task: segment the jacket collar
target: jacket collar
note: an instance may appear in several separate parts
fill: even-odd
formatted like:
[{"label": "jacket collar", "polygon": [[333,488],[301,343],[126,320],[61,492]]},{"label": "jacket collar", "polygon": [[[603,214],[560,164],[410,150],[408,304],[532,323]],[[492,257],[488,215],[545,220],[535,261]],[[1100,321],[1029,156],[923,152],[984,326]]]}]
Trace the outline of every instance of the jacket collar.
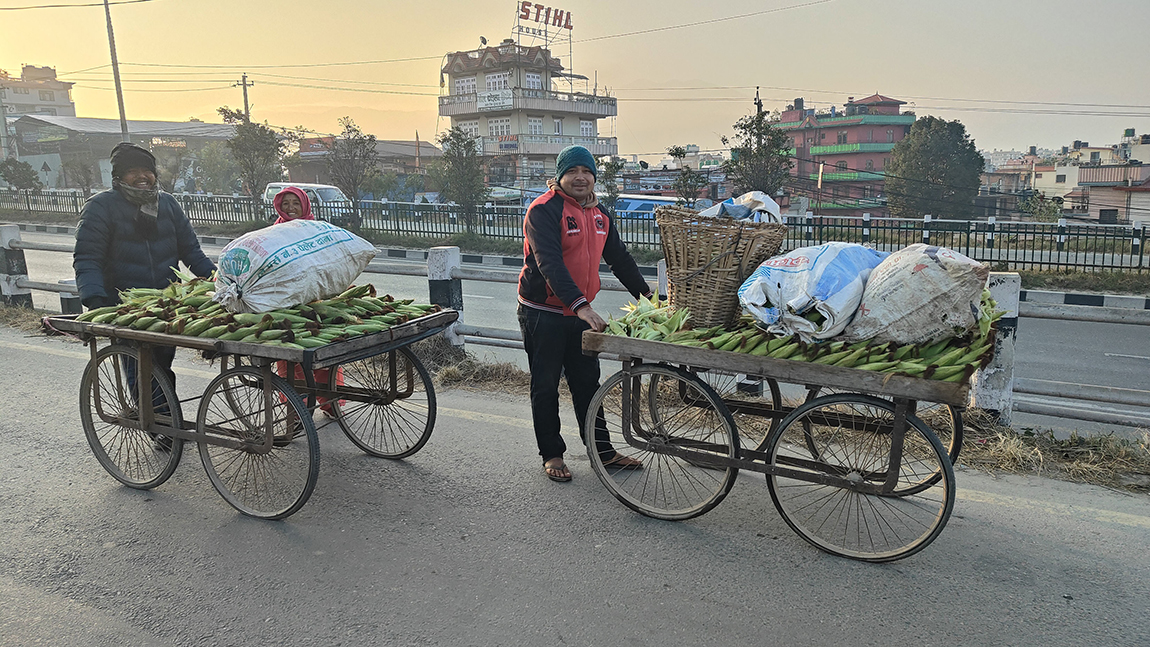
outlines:
[{"label": "jacket collar", "polygon": [[599,202],[595,193],[593,192],[587,204],[580,204],[571,196],[565,193],[561,188],[556,178],[549,178],[547,181],[548,188],[568,201],[584,209],[591,209],[599,206]]}]

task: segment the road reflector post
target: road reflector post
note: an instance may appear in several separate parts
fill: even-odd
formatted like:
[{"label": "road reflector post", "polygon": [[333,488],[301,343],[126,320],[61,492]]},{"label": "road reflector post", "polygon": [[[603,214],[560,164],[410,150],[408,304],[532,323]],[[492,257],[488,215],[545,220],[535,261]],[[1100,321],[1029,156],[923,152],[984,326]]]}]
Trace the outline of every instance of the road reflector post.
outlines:
[{"label": "road reflector post", "polygon": [[0,270],[0,303],[11,306],[24,307],[31,309],[33,305],[31,289],[18,287],[17,282],[28,279],[24,250],[13,248],[12,242],[20,242],[20,230],[18,225],[12,224],[0,225],[0,250],[2,254]]},{"label": "road reflector post", "polygon": [[463,303],[462,280],[453,276],[461,266],[461,254],[458,246],[439,246],[430,248],[427,260],[427,267],[430,302],[441,307],[455,309],[459,314],[459,319],[448,327],[444,337],[454,346],[462,347],[464,343],[463,337],[455,333],[457,325],[463,322]]},{"label": "road reflector post", "polygon": [[983,409],[996,416],[1000,424],[1009,426],[1013,404],[1014,360],[1021,282],[1020,275],[1012,272],[991,272],[988,281],[988,288],[999,309],[1006,313],[997,321],[993,359],[987,366],[975,372],[973,377],[970,403],[972,407]]}]

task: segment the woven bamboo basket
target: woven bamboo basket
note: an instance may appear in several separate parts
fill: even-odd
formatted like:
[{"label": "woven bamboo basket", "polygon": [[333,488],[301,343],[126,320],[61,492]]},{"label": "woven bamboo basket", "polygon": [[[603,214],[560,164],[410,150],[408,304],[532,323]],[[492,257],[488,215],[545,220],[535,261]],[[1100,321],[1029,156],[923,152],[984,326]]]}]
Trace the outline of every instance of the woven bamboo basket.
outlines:
[{"label": "woven bamboo basket", "polygon": [[696,210],[673,206],[664,206],[656,210],[655,217],[659,227],[667,268],[669,298],[674,308],[685,307],[691,312],[690,326],[696,328],[731,324],[740,312],[736,290],[762,262],[777,254],[786,235],[787,226],[773,223],[756,223],[728,218],[699,217]]}]

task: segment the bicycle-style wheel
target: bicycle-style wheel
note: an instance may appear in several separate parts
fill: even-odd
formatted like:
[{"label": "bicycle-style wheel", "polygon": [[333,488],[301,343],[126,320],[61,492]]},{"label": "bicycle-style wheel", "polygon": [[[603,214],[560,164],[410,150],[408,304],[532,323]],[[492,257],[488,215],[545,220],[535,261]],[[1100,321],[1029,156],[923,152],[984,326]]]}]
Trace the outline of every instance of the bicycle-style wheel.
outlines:
[{"label": "bicycle-style wheel", "polygon": [[[792,476],[768,475],[769,490],[777,509],[791,528],[810,543],[829,553],[865,561],[880,562],[897,560],[918,552],[938,536],[951,514],[955,499],[955,482],[950,460],[939,439],[915,416],[908,416],[902,447],[892,472],[894,403],[880,398],[855,394],[840,394],[817,398],[796,408],[773,432],[767,447],[772,466],[807,472],[813,480],[827,475],[844,479],[851,485],[825,484]],[[936,472],[941,476],[935,482],[925,485]],[[817,448],[812,458],[811,443]]]},{"label": "bicycle-style wheel", "polygon": [[332,400],[329,404],[336,421],[350,440],[364,452],[377,457],[399,459],[415,454],[426,444],[434,427],[436,416],[436,402],[433,383],[425,367],[409,349],[404,347],[387,353],[331,368],[328,389],[346,396]]},{"label": "bicycle-style wheel", "polygon": [[[745,449],[762,451],[771,430],[776,427],[781,417],[768,417],[762,414],[769,410],[777,412],[782,410],[783,401],[778,383],[772,378],[759,379],[740,374],[713,369],[696,369],[687,366],[686,369],[710,387],[723,401],[735,422],[741,447]],[[649,389],[650,394],[658,393],[660,389]],[[686,394],[680,382],[681,395]]]},{"label": "bicycle-style wheel", "polygon": [[[266,381],[262,369],[242,366],[225,371],[212,380],[205,391],[197,417],[197,431],[228,441],[228,445],[199,442],[199,452],[210,481],[228,503],[244,514],[265,519],[282,519],[298,511],[310,497],[318,478],[320,454],[317,434],[309,411],[297,393],[281,378],[273,374]],[[269,425],[273,436],[271,449],[263,450]]]},{"label": "bicycle-style wheel", "polygon": [[[639,365],[627,372],[617,373],[604,382],[591,401],[588,411],[599,415],[587,417],[584,434],[592,467],[606,488],[625,505],[645,515],[661,519],[682,520],[704,514],[720,502],[733,486],[738,469],[708,462],[709,457],[736,458],[739,442],[734,422],[720,399],[710,387],[686,370],[660,365]],[[641,461],[642,469],[625,469],[611,465],[621,456]]]},{"label": "bicycle-style wheel", "polygon": [[[134,374],[139,361],[138,349],[122,345],[111,345],[99,351],[85,369],[80,385],[80,416],[86,438],[98,462],[115,478],[127,486],[138,489],[151,489],[163,483],[174,473],[182,455],[183,441],[158,435],[142,428],[138,403],[138,390],[134,383],[129,384],[129,372]],[[183,427],[179,404],[174,389],[167,377],[152,369],[153,404],[156,424],[179,428]]]}]

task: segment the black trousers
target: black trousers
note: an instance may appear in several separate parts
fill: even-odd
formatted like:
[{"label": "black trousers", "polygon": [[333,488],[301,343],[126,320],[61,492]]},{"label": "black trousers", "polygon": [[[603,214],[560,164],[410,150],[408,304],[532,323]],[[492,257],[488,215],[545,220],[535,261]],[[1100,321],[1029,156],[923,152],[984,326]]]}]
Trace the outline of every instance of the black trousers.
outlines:
[{"label": "black trousers", "polygon": [[[175,390],[176,376],[171,369],[177,348],[168,346],[152,346],[152,356],[153,370],[166,376]],[[179,402],[168,403],[163,396],[157,381],[152,379],[153,395],[153,406],[156,413],[161,414],[168,414],[170,411],[169,407],[174,405],[179,409]],[[136,386],[137,380],[137,362],[123,357],[122,362],[133,401],[135,401],[138,391]]]},{"label": "black trousers", "polygon": [[[597,358],[582,354],[581,335],[590,326],[578,317],[552,313],[520,305],[517,312],[531,374],[530,397],[534,429],[540,454],[544,462],[564,455],[567,447],[560,434],[559,399],[559,379],[565,374],[572,398],[581,438],[586,445],[585,422],[591,400],[599,387],[600,370]],[[606,429],[601,410],[597,414],[596,436],[598,450],[606,454],[615,454],[606,440]]]}]

